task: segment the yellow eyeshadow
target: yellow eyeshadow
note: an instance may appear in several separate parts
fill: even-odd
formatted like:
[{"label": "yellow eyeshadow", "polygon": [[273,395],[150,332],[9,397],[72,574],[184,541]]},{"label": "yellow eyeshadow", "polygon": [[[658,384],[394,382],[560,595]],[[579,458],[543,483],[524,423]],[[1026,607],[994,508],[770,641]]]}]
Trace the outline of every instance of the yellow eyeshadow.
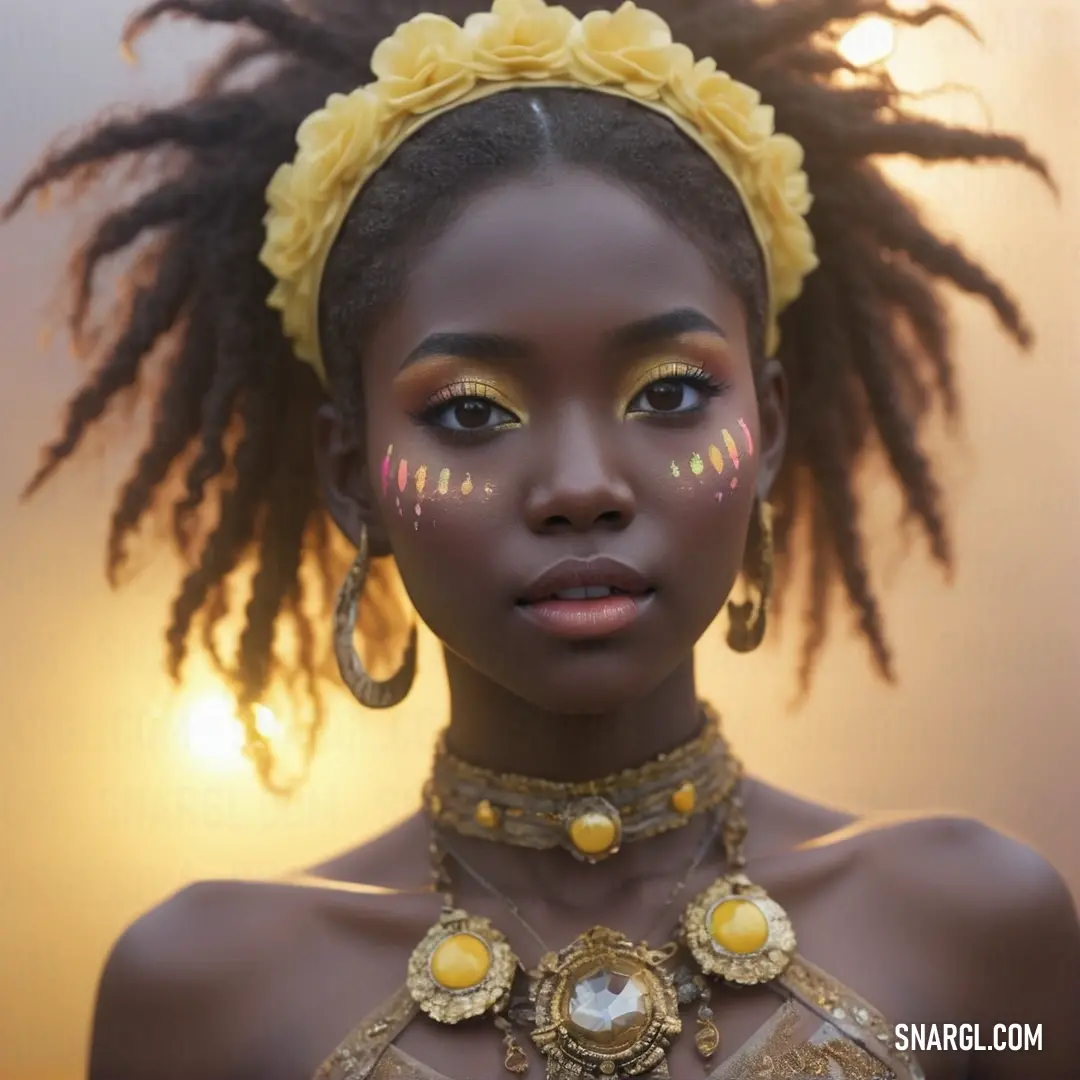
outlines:
[{"label": "yellow eyeshadow", "polygon": [[654,357],[632,370],[625,381],[621,407],[624,411],[636,397],[655,382],[693,376],[700,376],[704,370],[700,365],[680,360],[667,360],[658,362]]},{"label": "yellow eyeshadow", "polygon": [[425,403],[425,408],[429,409],[448,404],[463,399],[478,399],[487,401],[512,414],[523,423],[526,418],[524,410],[512,400],[511,395],[505,392],[493,383],[481,378],[468,377],[453,380],[440,387],[438,391],[428,397]]}]

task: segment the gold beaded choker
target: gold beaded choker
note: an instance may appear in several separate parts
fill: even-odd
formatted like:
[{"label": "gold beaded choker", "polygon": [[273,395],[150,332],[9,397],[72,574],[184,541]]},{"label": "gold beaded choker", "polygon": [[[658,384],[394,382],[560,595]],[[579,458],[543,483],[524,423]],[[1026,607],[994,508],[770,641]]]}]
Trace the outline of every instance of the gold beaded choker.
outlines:
[{"label": "gold beaded choker", "polygon": [[738,777],[715,711],[704,702],[699,705],[705,722],[702,732],[689,742],[640,766],[595,781],[564,783],[481,769],[457,758],[447,750],[445,735],[438,742],[432,774],[424,790],[424,807],[434,826],[461,834],[533,849],[565,848],[585,861],[596,862],[617,852],[622,844],[658,835],[684,825],[694,816],[718,808],[730,798]]}]

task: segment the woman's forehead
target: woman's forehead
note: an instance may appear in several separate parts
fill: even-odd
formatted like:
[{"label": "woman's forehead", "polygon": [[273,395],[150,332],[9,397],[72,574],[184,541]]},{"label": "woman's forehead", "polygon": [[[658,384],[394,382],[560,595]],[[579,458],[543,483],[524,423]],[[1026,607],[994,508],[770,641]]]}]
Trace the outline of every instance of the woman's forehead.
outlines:
[{"label": "woman's forehead", "polygon": [[401,335],[422,337],[433,332],[483,330],[527,335],[547,333],[553,328],[609,330],[671,310],[694,308],[722,326],[745,321],[734,295],[703,253],[685,234],[630,190],[602,177],[578,171],[561,170],[550,175],[508,182],[478,195],[464,205],[451,224],[418,255],[394,321]]}]

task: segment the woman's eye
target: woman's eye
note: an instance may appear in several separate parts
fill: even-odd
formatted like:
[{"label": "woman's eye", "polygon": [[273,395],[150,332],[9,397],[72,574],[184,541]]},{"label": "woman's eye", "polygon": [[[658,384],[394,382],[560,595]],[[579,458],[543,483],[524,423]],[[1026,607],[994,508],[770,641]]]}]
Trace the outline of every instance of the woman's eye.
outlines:
[{"label": "woman's eye", "polygon": [[483,398],[461,398],[440,407],[430,415],[431,422],[437,426],[457,432],[475,432],[496,430],[501,427],[517,423],[517,418],[506,410]]},{"label": "woman's eye", "polygon": [[682,413],[691,412],[701,408],[709,395],[706,389],[698,386],[689,380],[674,378],[656,381],[640,392],[630,404],[629,411],[641,413]]}]

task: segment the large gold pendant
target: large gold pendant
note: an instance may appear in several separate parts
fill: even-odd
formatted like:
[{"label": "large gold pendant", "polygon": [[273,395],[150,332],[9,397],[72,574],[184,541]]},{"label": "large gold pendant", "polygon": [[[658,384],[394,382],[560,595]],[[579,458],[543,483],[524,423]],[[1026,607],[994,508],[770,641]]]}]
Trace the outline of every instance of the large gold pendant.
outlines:
[{"label": "large gold pendant", "polygon": [[685,943],[702,972],[742,985],[752,985],[771,981],[785,970],[795,953],[796,939],[790,920],[781,906],[769,898],[764,889],[754,885],[743,874],[732,874],[718,880],[693,900],[686,908],[682,922],[682,935]]},{"label": "large gold pendant", "polygon": [[560,953],[544,956],[532,988],[535,1011],[534,1043],[547,1059],[548,1080],[584,1080],[595,1077],[629,1077],[653,1071],[665,1062],[665,1052],[673,1037],[682,1031],[673,979],[660,966],[665,957],[643,945],[635,945],[615,931],[598,926],[579,937]]},{"label": "large gold pendant", "polygon": [[460,910],[446,911],[413,952],[409,961],[407,983],[409,992],[422,1011],[438,1022],[453,1024],[490,1012],[500,1012],[508,1002],[517,966],[517,960],[504,936],[484,918],[472,916]]}]

